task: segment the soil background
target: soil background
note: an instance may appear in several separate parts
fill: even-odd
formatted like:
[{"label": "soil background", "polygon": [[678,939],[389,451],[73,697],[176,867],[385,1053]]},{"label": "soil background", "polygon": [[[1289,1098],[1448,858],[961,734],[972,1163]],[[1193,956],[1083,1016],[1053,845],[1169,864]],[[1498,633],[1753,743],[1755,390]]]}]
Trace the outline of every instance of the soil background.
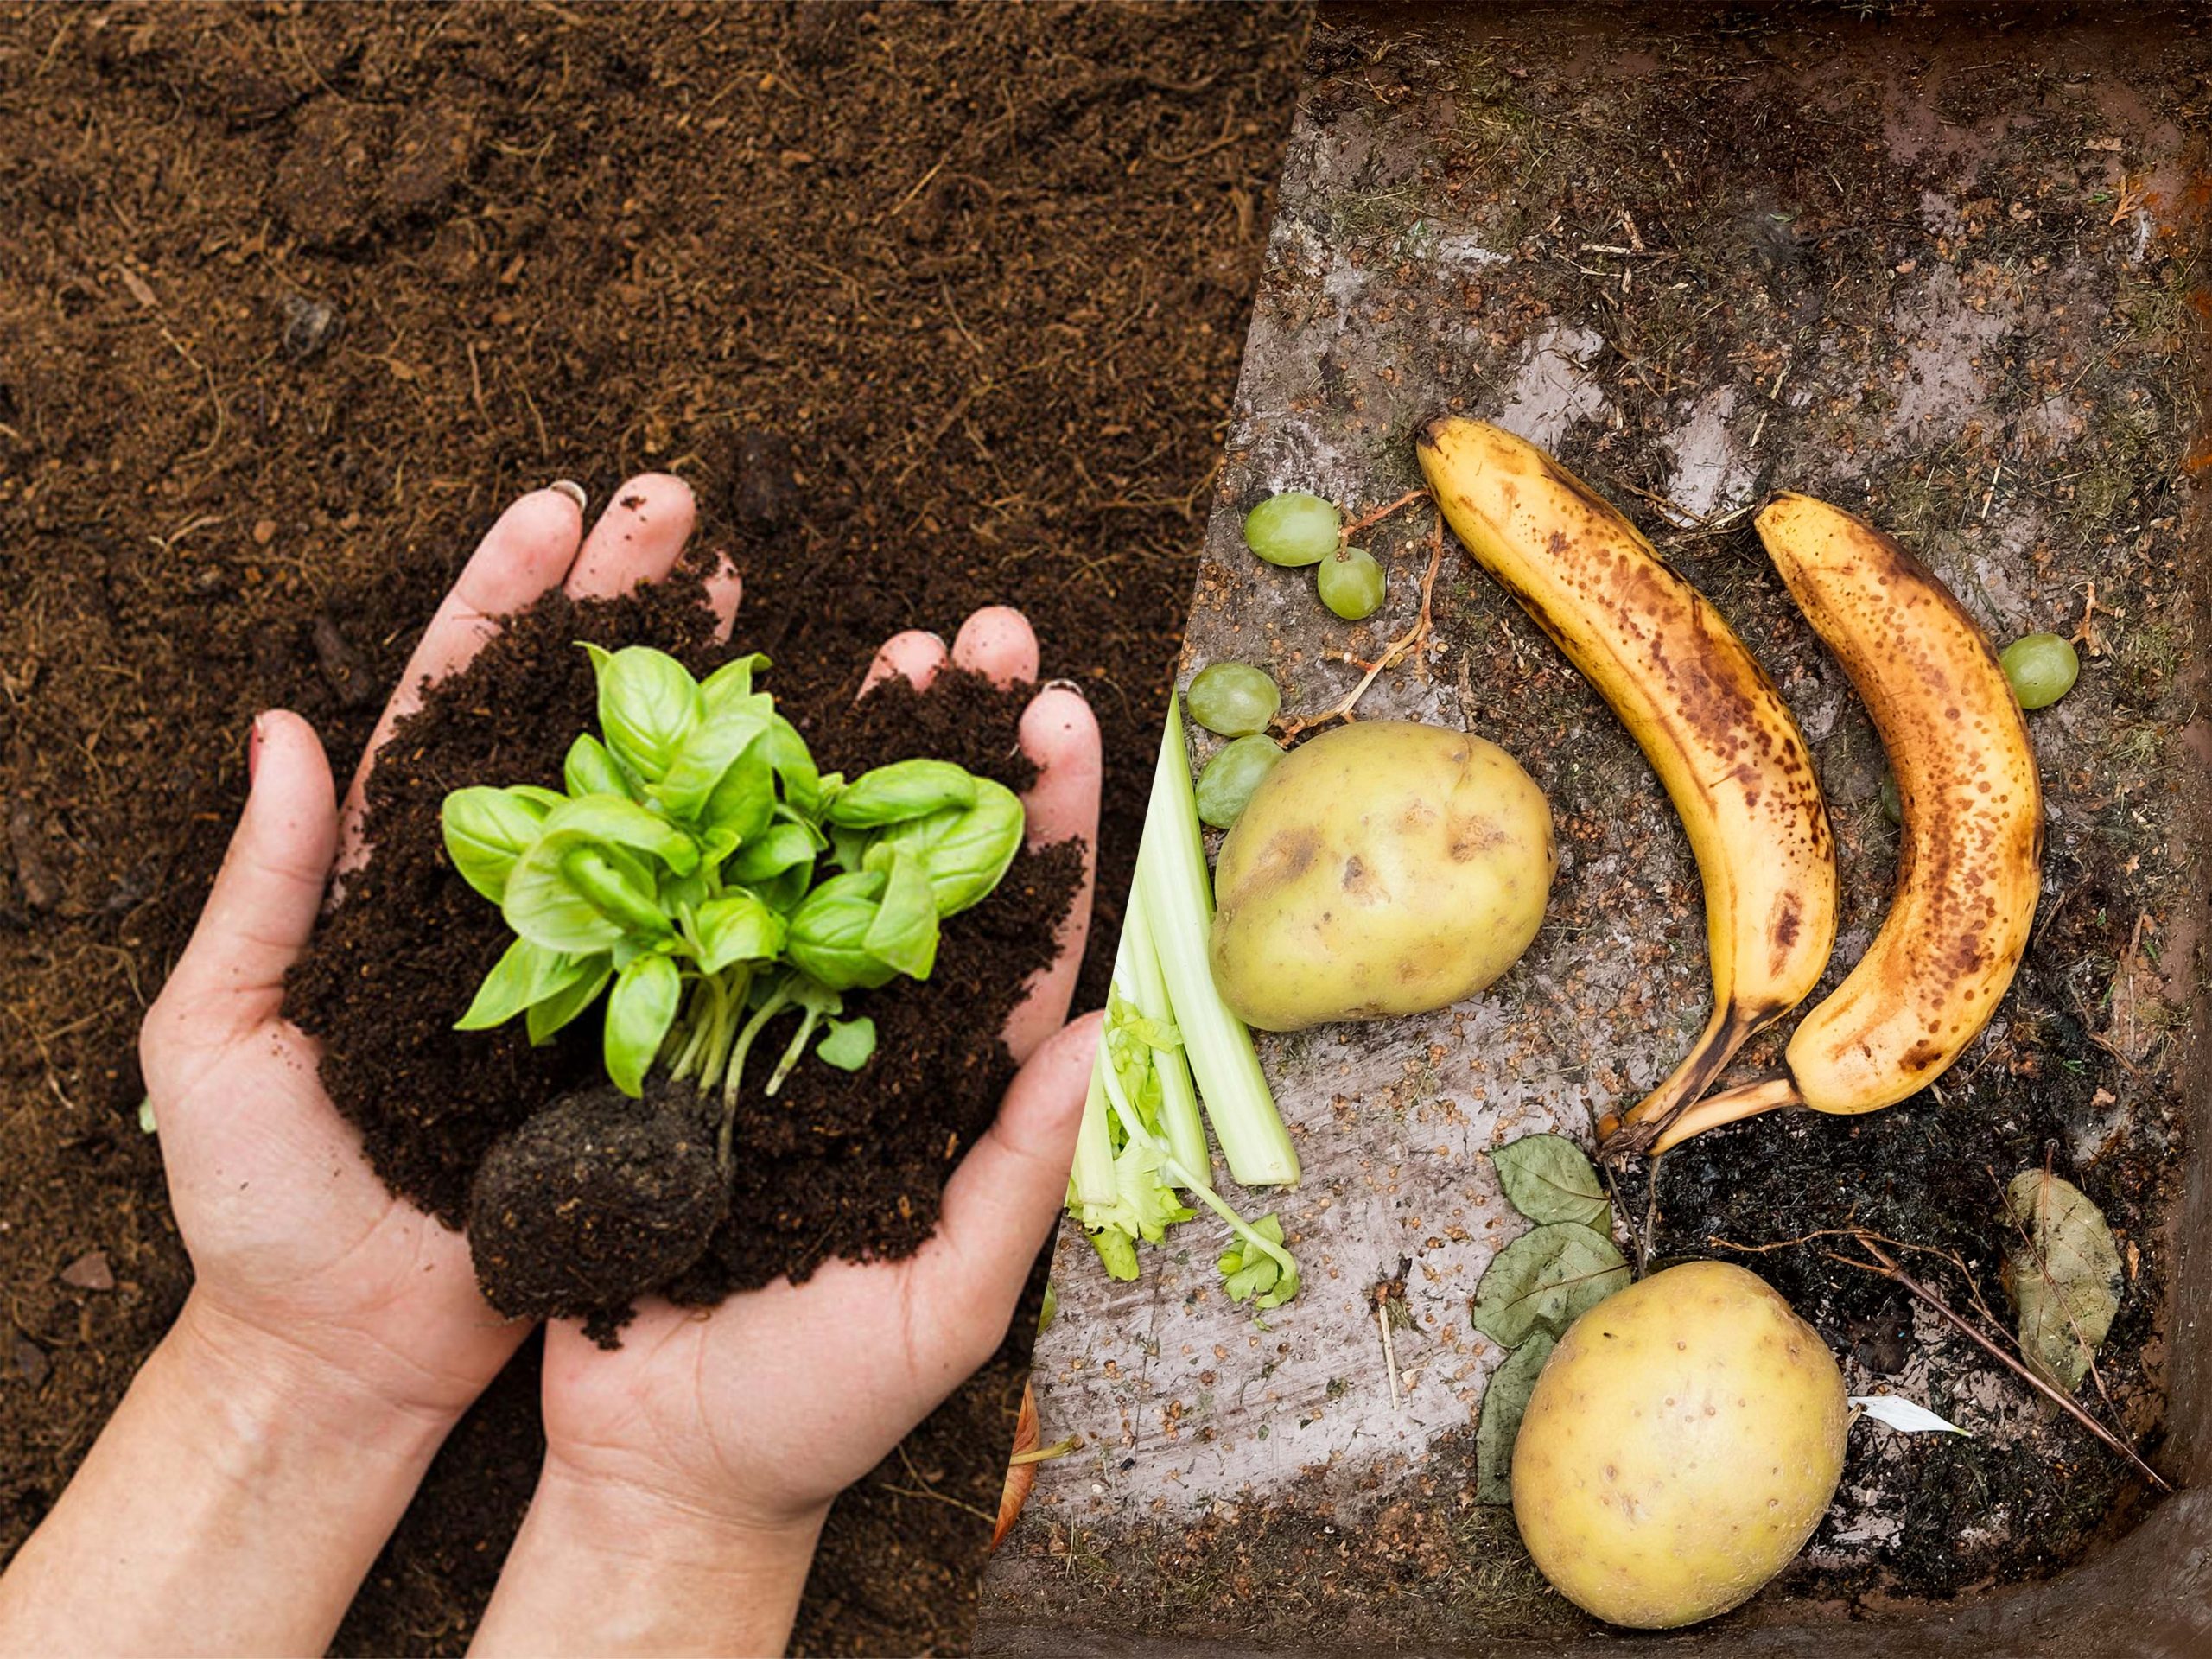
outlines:
[{"label": "soil background", "polygon": [[[1292,8],[741,6],[573,10],[549,3],[448,9],[0,7],[0,1556],[44,1515],[188,1287],[153,1140],[139,1133],[133,1033],[197,912],[243,791],[246,722],[265,706],[300,709],[348,767],[422,624],[500,503],[560,475],[605,495],[632,471],[674,470],[699,490],[705,536],[734,549],[747,575],[746,639],[803,683],[858,671],[877,639],[909,626],[949,632],[977,604],[1013,602],[1038,621],[1049,671],[1077,678],[1102,717],[1109,761],[1090,1001],[1102,985],[1260,260],[1306,16]],[[803,1651],[962,1650],[1023,1369],[1014,1344],[835,1512],[794,1641]],[[528,1350],[452,1440],[340,1636],[341,1651],[457,1651],[488,1591],[535,1472],[534,1357]]]}]

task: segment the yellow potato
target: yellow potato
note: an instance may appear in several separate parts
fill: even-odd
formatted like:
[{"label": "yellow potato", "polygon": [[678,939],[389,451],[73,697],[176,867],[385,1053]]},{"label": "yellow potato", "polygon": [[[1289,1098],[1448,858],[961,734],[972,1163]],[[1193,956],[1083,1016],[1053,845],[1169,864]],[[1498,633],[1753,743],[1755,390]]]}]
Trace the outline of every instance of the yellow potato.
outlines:
[{"label": "yellow potato", "polygon": [[1513,1510],[1526,1546],[1553,1586],[1586,1611],[1618,1625],[1653,1629],[1687,1625],[1739,1605],[1797,1554],[1828,1505],[1841,1473],[1849,1414],[1842,1375],[1820,1337],[1756,1275],[1727,1263],[1698,1262],[1667,1269],[1608,1298],[1576,1320],[1544,1364],[1512,1452]]},{"label": "yellow potato", "polygon": [[1286,756],[1262,782],[1223,847],[1216,872],[1211,963],[1221,996],[1249,1026],[1287,1031],[1331,1020],[1406,1014],[1440,1007],[1485,988],[1521,956],[1538,931],[1556,865],[1548,805],[1542,792],[1511,756],[1492,743],[1458,730],[1405,721],[1360,721],[1318,736]]}]

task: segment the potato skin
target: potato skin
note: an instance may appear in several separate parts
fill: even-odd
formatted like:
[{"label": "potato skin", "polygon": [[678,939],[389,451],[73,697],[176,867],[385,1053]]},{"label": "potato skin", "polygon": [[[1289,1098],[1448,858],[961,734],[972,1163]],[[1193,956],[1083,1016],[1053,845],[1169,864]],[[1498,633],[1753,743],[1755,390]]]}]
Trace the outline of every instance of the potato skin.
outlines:
[{"label": "potato skin", "polygon": [[1737,1607],[1797,1554],[1827,1507],[1841,1474],[1849,1414],[1842,1374],[1819,1335],[1756,1275],[1728,1263],[1695,1262],[1662,1271],[1605,1300],[1572,1325],[1540,1374],[1514,1448],[1511,1477],[1515,1516],[1529,1553],[1555,1587],[1586,1611],[1618,1625],[1656,1630],[1688,1624]]},{"label": "potato skin", "polygon": [[1370,721],[1334,728],[1294,750],[1266,777],[1223,846],[1215,874],[1216,912],[1209,947],[1215,981],[1226,1003],[1250,1026],[1284,1032],[1331,1020],[1400,1015],[1438,1008],[1485,988],[1520,957],[1538,932],[1556,865],[1549,808],[1542,791],[1504,749],[1464,731],[1407,721]]}]

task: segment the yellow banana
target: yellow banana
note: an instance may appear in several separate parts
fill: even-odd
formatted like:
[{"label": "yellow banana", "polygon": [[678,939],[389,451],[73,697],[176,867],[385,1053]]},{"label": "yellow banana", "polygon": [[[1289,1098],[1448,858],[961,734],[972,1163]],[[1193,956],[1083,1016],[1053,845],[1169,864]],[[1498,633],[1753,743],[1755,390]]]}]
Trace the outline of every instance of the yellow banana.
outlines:
[{"label": "yellow banana", "polygon": [[1787,1047],[1787,1073],[1698,1101],[1658,1134],[1652,1148],[1661,1152],[1707,1128],[1776,1107],[1802,1104],[1828,1113],[1866,1113],[1895,1103],[1932,1083],[1986,1025],[2010,983],[2028,942],[2040,883],[2043,816],[2038,777],[2024,718],[1987,640],[1943,584],[1893,540],[1840,510],[1803,495],[1782,495],[1756,521],[1771,560],[1815,629],[1838,658],[1871,714],[1896,776],[1903,824],[1892,908],[1875,939],[1846,980],[1805,1018]]},{"label": "yellow banana", "polygon": [[1653,763],[1687,830],[1704,887],[1714,1007],[1707,1027],[1673,1072],[1627,1116],[1631,1126],[1663,1121],[1703,1091],[1748,1036],[1795,1007],[1815,986],[1833,948],[1838,887],[1833,842],[1815,772],[1801,733],[1773,683],[1709,601],[1665,565],[1624,517],[1548,455],[1511,434],[1482,423],[1448,416],[1430,422],[1418,437],[1419,461],[1452,530],[1606,698]]}]

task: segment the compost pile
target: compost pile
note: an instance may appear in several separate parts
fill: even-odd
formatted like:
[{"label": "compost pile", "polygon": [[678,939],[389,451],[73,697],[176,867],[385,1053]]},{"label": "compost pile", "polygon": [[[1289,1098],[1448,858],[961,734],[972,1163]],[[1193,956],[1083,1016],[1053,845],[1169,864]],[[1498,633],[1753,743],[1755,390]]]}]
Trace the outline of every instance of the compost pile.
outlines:
[{"label": "compost pile", "polygon": [[[554,594],[512,621],[466,671],[435,687],[381,753],[368,785],[364,835],[372,852],[291,979],[287,1012],[323,1045],[322,1080],[334,1103],[361,1129],[372,1166],[391,1188],[456,1228],[464,1224],[478,1169],[498,1141],[568,1095],[601,1082],[597,1020],[580,1019],[552,1043],[533,1048],[518,1024],[485,1033],[454,1029],[476,985],[510,940],[499,914],[455,873],[440,835],[440,805],[449,791],[474,784],[559,783],[568,744],[591,722],[595,687],[582,640],[609,649],[651,644],[703,674],[731,652],[715,641],[696,571],[617,601],[577,601]],[[930,1236],[950,1171],[989,1123],[1014,1066],[998,1034],[1027,976],[1046,965],[1082,875],[1078,843],[1020,852],[992,896],[947,924],[931,977],[868,995],[879,1036],[875,1057],[855,1073],[808,1063],[773,1097],[749,1090],[737,1097],[732,1199],[703,1255],[663,1287],[679,1300],[703,1305],[785,1276],[803,1281],[825,1261],[908,1255]],[[950,760],[1018,791],[1034,779],[1015,731],[1027,694],[949,668],[925,696],[896,678],[854,702],[850,677],[786,710],[823,766],[849,772],[919,755]],[[594,1311],[594,1332],[607,1340],[626,1309],[620,1300]]]}]

